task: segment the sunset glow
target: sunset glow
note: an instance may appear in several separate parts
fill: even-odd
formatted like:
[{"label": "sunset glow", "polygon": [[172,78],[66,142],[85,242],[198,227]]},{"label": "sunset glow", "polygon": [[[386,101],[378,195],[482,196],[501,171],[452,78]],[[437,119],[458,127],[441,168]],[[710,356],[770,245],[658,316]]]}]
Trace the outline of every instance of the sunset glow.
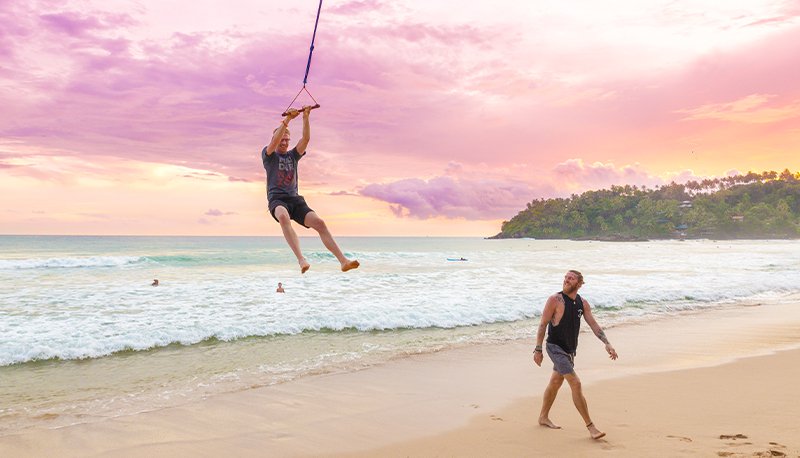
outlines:
[{"label": "sunset glow", "polygon": [[[299,163],[300,192],[338,235],[493,235],[529,201],[620,184],[649,185],[748,171],[800,169],[800,4],[795,1],[640,1],[496,2],[332,0],[324,1],[307,88],[323,107],[311,113],[312,137],[307,156]],[[281,235],[267,210],[260,151],[302,83],[318,2],[261,0],[195,1],[6,0],[0,8],[0,234]],[[300,119],[291,124],[294,140],[300,139]]]}]

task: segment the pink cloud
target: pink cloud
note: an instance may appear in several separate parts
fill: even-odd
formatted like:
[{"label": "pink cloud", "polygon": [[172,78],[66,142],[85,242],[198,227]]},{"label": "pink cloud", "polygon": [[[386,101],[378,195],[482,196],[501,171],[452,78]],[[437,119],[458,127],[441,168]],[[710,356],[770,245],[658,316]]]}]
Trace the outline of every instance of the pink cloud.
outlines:
[{"label": "pink cloud", "polygon": [[780,16],[767,18],[751,22],[745,25],[745,27],[760,26],[767,24],[781,24],[793,21],[797,16],[795,15],[788,15],[784,16]]},{"label": "pink cloud", "polygon": [[[27,33],[37,33],[41,42],[57,43],[70,58],[74,68],[57,80],[37,79],[34,89],[50,99],[42,104],[26,104],[11,117],[3,117],[0,135],[14,139],[37,142],[42,148],[37,154],[48,154],[52,148],[80,151],[80,155],[106,154],[220,170],[250,181],[262,175],[252,156],[266,140],[264,120],[273,121],[299,85],[306,58],[304,47],[286,48],[282,43],[293,38],[262,33],[242,40],[236,50],[215,50],[212,43],[220,38],[220,33],[175,34],[170,41],[156,43],[104,38],[93,33],[106,24],[95,16],[66,13],[46,17],[50,27],[36,32],[32,23]],[[446,102],[456,109],[460,103],[434,94],[448,88],[448,81],[441,78],[448,66],[426,67],[431,60],[405,63],[392,55],[371,53],[367,56],[353,43],[338,38],[341,34],[328,32],[325,53],[317,53],[310,88],[337,116],[327,120],[329,132],[347,131],[354,144],[332,141],[330,149],[340,150],[368,148],[389,152],[396,147],[397,121],[407,126],[415,111],[442,111]],[[377,26],[351,27],[347,39],[378,42],[379,46],[392,47],[398,39],[413,42],[432,42],[444,46],[490,42],[487,36],[477,29],[400,22],[385,29]],[[410,98],[397,92],[398,84],[412,91]],[[424,87],[436,88],[432,98]],[[101,50],[105,53],[83,52],[87,49]],[[134,55],[134,47],[147,51]],[[66,40],[56,36],[69,32]],[[241,39],[241,34],[233,33],[229,36]],[[375,116],[377,106],[384,115]],[[407,85],[415,78],[417,87]],[[134,21],[122,21],[121,28]]]},{"label": "pink cloud", "polygon": [[383,10],[388,7],[387,3],[377,0],[354,0],[332,6],[333,7],[326,7],[325,10],[326,15],[331,14],[349,16],[367,12],[371,12],[379,10]]},{"label": "pink cloud", "polygon": [[626,165],[618,168],[614,164],[597,162],[592,164],[586,164],[582,159],[570,159],[555,166],[552,175],[553,179],[563,180],[567,189],[578,189],[582,191],[593,189],[607,188],[613,185],[623,185],[628,184],[645,185],[653,187],[664,183],[663,179],[648,173],[639,166]]},{"label": "pink cloud", "polygon": [[184,178],[194,179],[199,180],[209,181],[223,177],[220,173],[206,172],[192,172],[186,174],[180,175]]},{"label": "pink cloud", "polygon": [[103,219],[107,220],[112,218],[111,215],[98,213],[79,213],[78,215],[80,216],[87,217],[95,219]]},{"label": "pink cloud", "polygon": [[[383,40],[394,40],[398,38],[412,42],[431,41],[450,46],[456,46],[460,44],[468,44],[484,46],[488,47],[491,42],[492,35],[487,30],[483,30],[465,24],[457,26],[436,26],[424,23],[406,23],[386,28],[381,28]],[[373,33],[378,32],[379,27],[371,30],[367,29],[364,31]]]},{"label": "pink cloud", "polygon": [[796,1],[789,0],[785,2],[778,15],[764,18],[746,24],[745,27],[750,27],[766,25],[774,25],[778,24],[791,23],[800,16],[800,4]]},{"label": "pink cloud", "polygon": [[[402,157],[408,167],[382,171],[396,183],[398,174],[424,176],[441,172],[448,162],[458,163],[444,174],[459,177],[463,166],[487,161],[499,167],[522,162],[547,171],[569,158],[581,157],[588,163],[646,163],[665,151],[684,147],[681,142],[720,127],[716,118],[681,121],[689,110],[729,103],[754,94],[771,94],[774,106],[789,106],[797,97],[800,61],[794,45],[800,38],[798,29],[774,35],[758,44],[705,56],[686,69],[672,69],[632,81],[624,75],[572,83],[549,71],[538,49],[527,62],[514,58],[515,41],[521,41],[520,30],[454,23],[390,16],[378,24],[349,18],[396,5],[368,0],[341,4],[331,8],[336,16],[319,29],[309,88],[324,107],[314,114],[312,146],[332,153],[303,162],[301,184],[342,187],[362,174],[358,161],[380,163]],[[141,18],[100,12],[59,12],[26,19],[25,15],[5,18],[3,24],[16,24],[7,47],[14,55],[47,56],[50,51],[68,60],[67,69],[55,78],[35,78],[40,69],[16,64],[12,81],[20,81],[41,99],[4,93],[0,102],[15,107],[0,114],[0,135],[39,147],[37,154],[107,155],[202,168],[228,177],[232,181],[263,181],[263,172],[258,155],[281,111],[300,86],[307,55],[308,29],[273,32],[267,30],[176,33],[166,40],[135,39],[131,33],[106,36],[112,24],[123,32]],[[774,122],[747,128],[748,135],[773,127]],[[222,40],[235,45],[218,46]]]},{"label": "pink cloud", "polygon": [[[98,44],[113,52],[109,56],[77,55],[75,61],[82,69],[76,78],[66,84],[44,80],[39,82],[38,92],[50,95],[52,102],[36,106],[30,105],[13,117],[6,117],[0,132],[3,136],[19,139],[34,139],[43,146],[50,144],[81,151],[90,156],[94,151],[150,160],[205,165],[216,162],[207,154],[207,145],[224,142],[244,132],[249,136],[264,129],[256,127],[258,114],[264,111],[264,96],[254,95],[247,85],[246,76],[263,73],[263,66],[255,56],[261,52],[256,45],[242,55],[228,56],[219,55],[221,62],[217,65],[198,65],[209,60],[185,39],[181,38],[170,48],[165,48],[149,62],[127,55],[128,46],[124,42],[104,40],[90,40],[93,46]],[[261,141],[253,141],[251,147],[255,150]],[[197,148],[204,149],[204,154],[197,154]],[[71,111],[75,116],[64,116]],[[210,160],[197,160],[203,156]],[[287,79],[279,75],[276,79]]]},{"label": "pink cloud", "polygon": [[785,101],[781,107],[769,102],[776,96],[767,94],[752,94],[730,102],[707,104],[692,109],[678,110],[678,112],[686,114],[686,120],[713,119],[732,122],[745,123],[772,123],[800,116],[800,100]]},{"label": "pink cloud", "polygon": [[[800,40],[800,29],[793,29],[739,50],[705,56],[682,71],[673,71],[643,80],[606,83],[603,88],[614,97],[582,101],[574,106],[547,107],[548,115],[542,114],[523,132],[538,143],[548,155],[580,157],[588,161],[651,162],[663,155],[672,154],[671,163],[698,146],[711,144],[704,140],[718,134],[730,144],[718,143],[716,148],[724,148],[756,138],[774,138],[778,123],[791,117],[791,110],[800,96],[800,57],[793,44]],[[718,107],[747,97],[753,94],[770,94],[769,107],[775,109],[760,113],[767,122],[758,125],[742,126],[732,130],[728,122],[708,116],[703,120],[685,122],[686,112],[701,107]],[[533,159],[546,159],[546,155],[534,153]],[[738,122],[752,121],[743,115]]]}]

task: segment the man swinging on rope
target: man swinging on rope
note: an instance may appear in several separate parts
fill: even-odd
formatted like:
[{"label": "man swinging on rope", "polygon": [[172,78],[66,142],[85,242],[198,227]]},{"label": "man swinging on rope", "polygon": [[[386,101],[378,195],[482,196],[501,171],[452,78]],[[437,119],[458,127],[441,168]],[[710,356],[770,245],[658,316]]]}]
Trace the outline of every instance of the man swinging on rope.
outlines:
[{"label": "man swinging on rope", "polygon": [[307,228],[311,228],[317,231],[324,245],[340,262],[342,271],[347,271],[359,267],[359,262],[345,257],[334,240],[324,221],[307,205],[304,198],[298,194],[298,179],[297,168],[298,162],[305,154],[310,138],[310,126],[309,117],[312,107],[306,107],[302,110],[303,128],[302,137],[295,147],[289,150],[290,135],[288,123],[302,112],[295,109],[288,110],[278,128],[274,130],[272,138],[268,146],[264,147],[261,155],[267,178],[269,210],[274,219],[279,222],[286,241],[297,258],[302,274],[311,267],[301,252],[298,237],[291,224],[291,219]]}]

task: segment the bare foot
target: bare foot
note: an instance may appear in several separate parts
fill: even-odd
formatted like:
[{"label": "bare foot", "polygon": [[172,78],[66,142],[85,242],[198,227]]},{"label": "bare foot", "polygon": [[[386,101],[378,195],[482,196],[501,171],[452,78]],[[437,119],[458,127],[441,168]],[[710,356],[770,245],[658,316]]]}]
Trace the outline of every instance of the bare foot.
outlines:
[{"label": "bare foot", "polygon": [[539,425],[549,427],[547,428],[556,429],[561,429],[561,427],[555,424],[548,418],[540,418],[539,421]]},{"label": "bare foot", "polygon": [[310,269],[310,264],[304,259],[301,261],[300,262],[301,274],[303,274]]},{"label": "bare foot", "polygon": [[349,270],[359,268],[360,264],[357,260],[353,260],[342,264],[340,269],[344,272],[345,272]]},{"label": "bare foot", "polygon": [[594,426],[593,422],[592,422],[587,425],[588,429],[592,438],[592,439],[596,440],[601,438],[605,436],[607,434],[603,432],[602,432],[597,428]]}]

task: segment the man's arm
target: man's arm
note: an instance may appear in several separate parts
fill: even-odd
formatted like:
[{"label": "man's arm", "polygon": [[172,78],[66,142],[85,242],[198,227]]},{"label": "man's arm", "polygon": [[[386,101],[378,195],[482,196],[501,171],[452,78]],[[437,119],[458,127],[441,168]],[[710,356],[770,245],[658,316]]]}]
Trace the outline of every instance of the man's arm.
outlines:
[{"label": "man's arm", "polygon": [[309,118],[311,107],[304,107],[303,112],[303,131],[301,139],[297,144],[295,148],[300,155],[304,154],[310,140],[310,123]]},{"label": "man's arm", "polygon": [[278,129],[274,133],[268,145],[266,150],[266,154],[269,155],[273,154],[277,148],[285,132],[288,127],[288,123],[297,116],[298,116],[299,112],[295,109],[291,109],[287,111],[287,116],[280,123]]},{"label": "man's arm", "polygon": [[584,319],[598,338],[605,344],[605,348],[612,360],[617,359],[618,355],[613,347],[610,343],[604,331],[596,321],[591,311],[591,307],[588,301],[583,300],[584,310]]},{"label": "man's arm", "polygon": [[[543,310],[539,326],[537,332],[536,346],[534,350],[534,362],[540,367],[543,359],[543,351],[542,347],[544,340],[546,331],[548,324],[553,318],[556,308],[557,302],[556,295],[554,295],[549,297]],[[560,294],[557,298],[560,299]]]}]

